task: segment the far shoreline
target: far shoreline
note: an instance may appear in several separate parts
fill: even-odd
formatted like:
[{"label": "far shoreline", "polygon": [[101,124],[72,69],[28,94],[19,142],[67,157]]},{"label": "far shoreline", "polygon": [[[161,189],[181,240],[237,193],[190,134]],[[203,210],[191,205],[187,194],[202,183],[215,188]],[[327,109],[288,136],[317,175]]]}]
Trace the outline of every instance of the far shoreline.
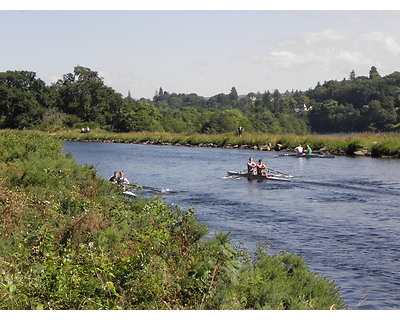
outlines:
[{"label": "far shoreline", "polygon": [[74,142],[126,143],[131,144],[178,146],[235,149],[246,149],[264,151],[270,151],[294,153],[294,149],[298,144],[308,145],[312,148],[314,154],[341,156],[361,157],[363,156],[381,158],[400,158],[400,134],[396,133],[381,133],[375,134],[369,133],[353,134],[349,134],[337,136],[329,135],[311,135],[300,136],[292,134],[280,134],[248,133],[241,136],[234,133],[216,134],[211,135],[192,133],[141,132],[117,133],[96,129],[86,133],[82,133],[70,130],[51,132],[52,135],[59,139]]}]

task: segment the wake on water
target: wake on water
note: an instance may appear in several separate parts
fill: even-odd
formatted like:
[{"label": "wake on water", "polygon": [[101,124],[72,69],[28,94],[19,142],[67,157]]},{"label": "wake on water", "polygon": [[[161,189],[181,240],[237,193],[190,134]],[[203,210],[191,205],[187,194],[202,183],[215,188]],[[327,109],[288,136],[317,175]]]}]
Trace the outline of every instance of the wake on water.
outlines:
[{"label": "wake on water", "polygon": [[[391,195],[400,196],[400,192],[396,190],[392,190],[383,187],[389,185],[378,181],[372,182],[356,182],[357,185],[351,184],[353,185],[346,184],[342,182],[323,182],[302,180],[298,180],[293,177],[294,179],[287,181],[283,181],[287,183],[302,184],[307,184],[316,186],[327,187],[332,187],[336,188],[349,189],[357,191],[375,193],[386,194]],[[225,176],[220,179],[229,180],[240,180],[244,177]],[[379,188],[371,188],[360,186],[361,185],[366,185],[375,186]],[[272,183],[274,181],[263,180],[261,182]],[[398,183],[392,183],[393,186]]]}]

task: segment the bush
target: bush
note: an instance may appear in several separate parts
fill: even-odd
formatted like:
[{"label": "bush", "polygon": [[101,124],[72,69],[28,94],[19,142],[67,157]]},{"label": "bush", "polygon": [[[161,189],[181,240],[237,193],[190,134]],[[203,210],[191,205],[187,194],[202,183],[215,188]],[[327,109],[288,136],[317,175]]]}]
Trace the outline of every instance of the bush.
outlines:
[{"label": "bush", "polygon": [[375,157],[380,157],[385,155],[389,156],[393,156],[400,157],[400,141],[397,140],[389,137],[390,138],[385,139],[385,140],[375,144],[371,147],[371,155]]},{"label": "bush", "polygon": [[246,297],[245,305],[245,309],[293,310],[326,309],[341,309],[345,307],[343,300],[339,296],[339,289],[335,287],[333,282],[328,281],[327,279],[309,271],[303,259],[294,254],[283,252],[278,255],[269,256],[263,251],[255,260],[255,266],[245,271],[240,279],[238,289],[242,296]]},{"label": "bush", "polygon": [[363,146],[361,141],[357,139],[354,140],[352,139],[351,138],[344,150],[347,155],[354,155],[354,152],[358,151],[363,149]]}]

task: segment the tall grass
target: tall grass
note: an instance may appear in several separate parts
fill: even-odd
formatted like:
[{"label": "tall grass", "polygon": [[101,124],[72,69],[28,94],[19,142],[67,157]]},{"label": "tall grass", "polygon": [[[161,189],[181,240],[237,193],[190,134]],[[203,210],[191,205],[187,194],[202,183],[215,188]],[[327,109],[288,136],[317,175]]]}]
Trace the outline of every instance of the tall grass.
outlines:
[{"label": "tall grass", "polygon": [[115,133],[97,129],[87,133],[83,134],[78,131],[61,131],[51,134],[61,139],[80,141],[103,141],[129,143],[163,143],[198,146],[199,145],[213,145],[218,147],[237,146],[261,147],[267,145],[274,147],[279,145],[284,149],[294,149],[298,144],[309,145],[316,153],[321,149],[332,153],[353,155],[355,151],[365,150],[377,157],[385,156],[400,157],[400,152],[399,148],[400,140],[400,134],[396,133],[382,133],[378,134],[366,133],[343,137],[314,135],[306,135],[302,136],[291,134],[270,134],[257,132],[255,133],[246,133],[239,137],[236,133],[210,134],[189,133],[143,132]]}]

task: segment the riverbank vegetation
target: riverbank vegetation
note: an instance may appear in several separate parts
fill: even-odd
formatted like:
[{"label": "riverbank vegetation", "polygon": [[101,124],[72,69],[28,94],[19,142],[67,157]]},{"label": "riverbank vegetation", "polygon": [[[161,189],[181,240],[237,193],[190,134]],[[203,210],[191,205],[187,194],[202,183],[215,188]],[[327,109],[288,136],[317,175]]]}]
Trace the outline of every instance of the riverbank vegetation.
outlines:
[{"label": "riverbank vegetation", "polygon": [[396,133],[386,133],[376,134],[368,133],[345,136],[296,135],[292,134],[270,134],[257,132],[249,133],[245,133],[241,136],[233,132],[221,134],[174,133],[160,132],[139,132],[117,133],[96,129],[84,134],[77,130],[58,131],[51,134],[58,138],[70,141],[94,141],[128,143],[161,144],[167,144],[189,146],[211,147],[234,148],[246,148],[263,150],[267,151],[272,150],[293,150],[298,144],[309,145],[315,152],[354,156],[355,155],[362,155],[378,157],[400,157],[400,134]]},{"label": "riverbank vegetation", "polygon": [[0,132],[0,263],[0,309],[235,309],[341,309],[346,307],[334,282],[310,271],[302,258],[292,253],[268,254],[268,247],[260,245],[252,255],[242,248],[232,246],[228,233],[221,231],[212,237],[205,225],[197,221],[193,208],[185,212],[177,207],[169,207],[157,197],[148,199],[124,197],[118,187],[109,183],[97,175],[93,166],[81,166],[76,163],[71,154],[62,155],[62,142],[41,132],[8,130]]},{"label": "riverbank vegetation", "polygon": [[376,67],[371,67],[368,77],[356,75],[352,70],[348,79],[326,81],[304,92],[296,90],[281,93],[277,90],[253,93],[239,96],[235,87],[231,88],[229,94],[221,93],[211,97],[202,97],[195,94],[170,93],[159,87],[152,99],[133,99],[130,93],[125,97],[110,87],[106,86],[97,72],[77,65],[71,73],[65,74],[62,78],[48,86],[31,71],[9,71],[0,73],[0,128],[53,130],[84,127],[99,128],[113,132],[137,132],[141,131],[178,133],[189,132],[201,134],[222,134],[236,131],[240,125],[246,133],[258,132],[273,134],[289,134],[304,135],[312,133],[357,132],[398,132],[400,127],[400,72],[394,72],[384,77],[380,76]]}]

